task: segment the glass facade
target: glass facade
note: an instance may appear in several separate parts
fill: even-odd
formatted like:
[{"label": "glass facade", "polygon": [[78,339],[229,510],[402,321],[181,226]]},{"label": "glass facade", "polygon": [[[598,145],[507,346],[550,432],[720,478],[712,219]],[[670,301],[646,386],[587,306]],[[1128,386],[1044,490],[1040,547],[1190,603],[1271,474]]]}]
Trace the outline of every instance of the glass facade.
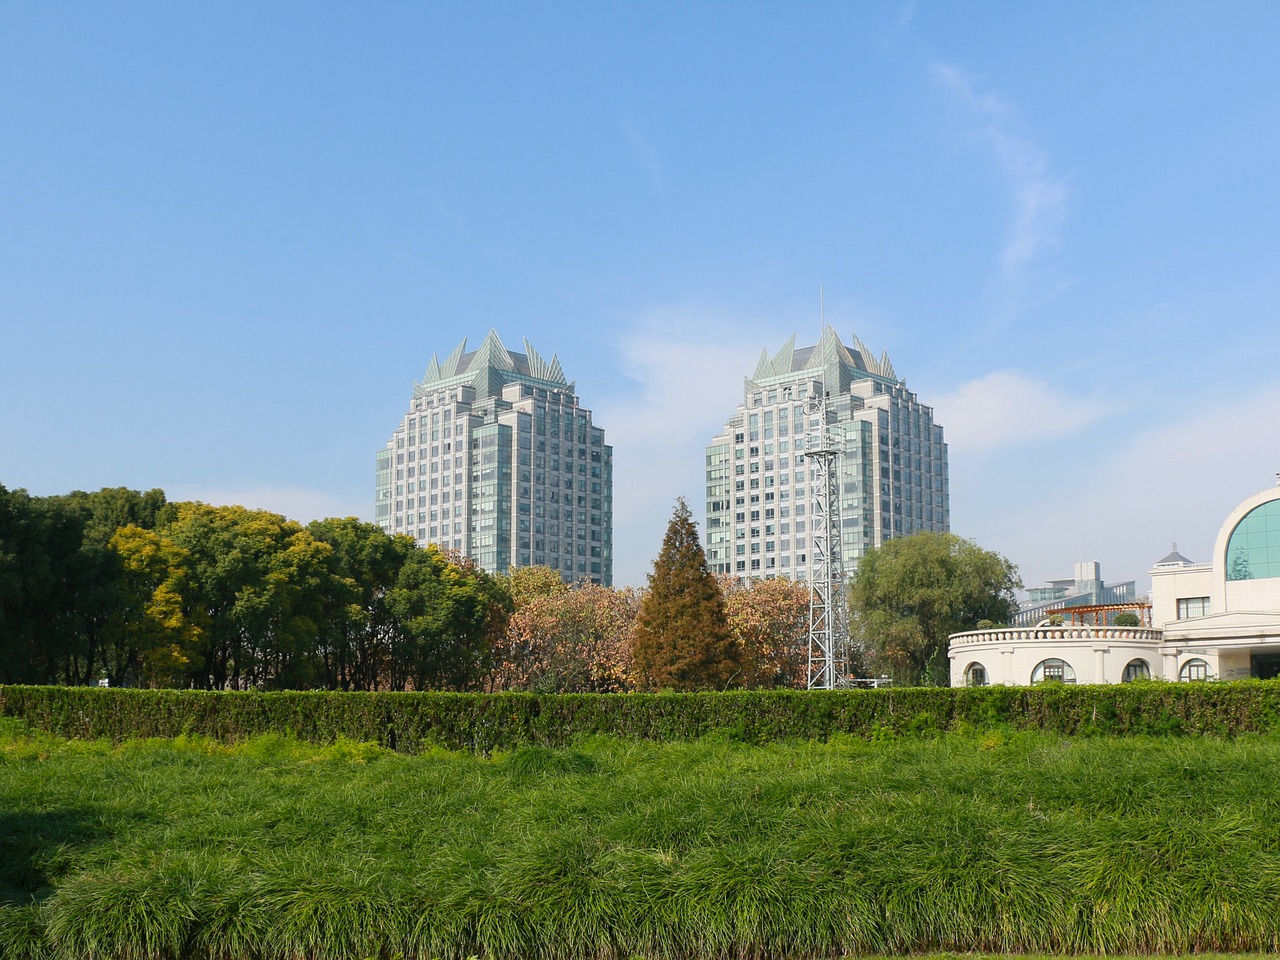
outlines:
[{"label": "glass facade", "polygon": [[[833,434],[843,438],[837,480],[841,555],[846,572],[851,573],[865,551],[889,539],[923,530],[949,530],[949,495],[947,449],[941,427],[932,421],[932,412],[895,375],[886,355],[876,361],[856,337],[852,348],[844,345],[829,326],[816,346],[795,349],[794,338],[773,357],[764,356],[745,386],[743,402],[706,449],[706,522],[704,542],[710,570],[742,579],[809,578],[812,563],[813,505],[818,471],[805,460],[805,445],[813,435]],[[819,399],[825,409],[825,422],[813,409]]]},{"label": "glass facade", "polygon": [[555,568],[566,582],[588,581],[612,586],[612,451],[555,360],[544,361],[526,341],[524,354],[508,352],[492,331],[478,350],[467,354],[464,341],[442,365],[434,356],[425,379],[416,385],[410,408],[376,461],[376,521],[388,532],[402,534],[468,556],[489,572],[504,573],[512,567],[543,565]]},{"label": "glass facade", "polygon": [[1262,504],[1252,510],[1237,524],[1228,541],[1226,553],[1226,576],[1229,581],[1253,580],[1280,577],[1280,500],[1273,500]]}]

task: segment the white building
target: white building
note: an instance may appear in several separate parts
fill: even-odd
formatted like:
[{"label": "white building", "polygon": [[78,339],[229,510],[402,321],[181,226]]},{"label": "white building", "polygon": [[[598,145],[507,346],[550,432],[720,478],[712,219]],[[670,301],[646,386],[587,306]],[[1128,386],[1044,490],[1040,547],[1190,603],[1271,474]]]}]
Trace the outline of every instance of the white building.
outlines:
[{"label": "white building", "polygon": [[1064,624],[978,630],[952,635],[949,648],[952,685],[1027,684],[1056,679],[1067,683],[1114,683],[1145,676],[1170,680],[1269,678],[1280,675],[1280,488],[1280,484],[1245,500],[1228,515],[1219,532],[1210,562],[1196,564],[1174,551],[1152,568],[1151,627],[1123,627]]},{"label": "white building", "polygon": [[[743,402],[706,449],[706,509],[705,546],[710,570],[744,579],[807,578],[811,569],[809,515],[815,469],[804,462],[805,434],[823,429],[844,436],[838,483],[842,560],[850,574],[865,551],[887,540],[923,530],[949,530],[948,462],[942,427],[934,423],[932,409],[921,403],[896,375],[886,353],[877,360],[856,336],[847,348],[829,325],[816,346],[796,348],[794,335],[772,358],[765,350],[752,377],[745,379]],[[821,399],[827,421],[822,424],[813,405]]]},{"label": "white building", "polygon": [[434,355],[423,380],[416,384],[406,413],[377,459],[375,519],[388,533],[403,534],[472,558],[489,572],[504,573],[511,567],[545,565],[557,569],[566,582],[585,580],[612,586],[612,449],[567,380],[556,356],[545,361],[526,340],[524,353],[509,352],[492,330],[477,351],[467,352],[465,339],[442,364]]}]

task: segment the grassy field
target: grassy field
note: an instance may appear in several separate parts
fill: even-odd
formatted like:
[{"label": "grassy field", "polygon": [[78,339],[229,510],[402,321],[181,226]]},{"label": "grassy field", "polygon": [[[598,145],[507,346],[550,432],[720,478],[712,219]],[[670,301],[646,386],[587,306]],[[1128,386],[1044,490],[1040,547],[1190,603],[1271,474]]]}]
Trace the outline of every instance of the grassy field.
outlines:
[{"label": "grassy field", "polygon": [[1280,739],[1060,738],[1041,734],[988,732],[939,737],[753,747],[717,740],[665,744],[593,740],[563,752],[533,747],[488,757],[442,751],[407,757],[347,741],[323,748],[270,736],[232,747],[191,739],[108,744],[55,739],[0,721],[0,957],[131,958],[451,958],[806,957],[941,951],[1125,954],[1276,950],[1280,940]]}]

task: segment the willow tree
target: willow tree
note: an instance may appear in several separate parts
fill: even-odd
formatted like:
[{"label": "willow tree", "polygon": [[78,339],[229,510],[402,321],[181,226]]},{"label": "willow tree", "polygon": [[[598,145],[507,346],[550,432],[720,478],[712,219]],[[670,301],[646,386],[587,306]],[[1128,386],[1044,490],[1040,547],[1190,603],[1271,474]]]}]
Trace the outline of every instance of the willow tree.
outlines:
[{"label": "willow tree", "polygon": [[639,686],[650,689],[692,690],[719,689],[741,681],[741,654],[727,623],[725,599],[709,567],[687,504],[681,497],[672,516],[661,549],[648,580],[649,588],[640,604],[631,661]]},{"label": "willow tree", "polygon": [[943,532],[922,532],[889,540],[861,557],[850,593],[851,624],[871,654],[875,666],[907,684],[946,685],[949,677],[948,638],[951,633],[974,629],[981,620],[1007,624],[1017,611],[1016,590],[1022,586],[1014,565],[1002,556],[954,534]]}]

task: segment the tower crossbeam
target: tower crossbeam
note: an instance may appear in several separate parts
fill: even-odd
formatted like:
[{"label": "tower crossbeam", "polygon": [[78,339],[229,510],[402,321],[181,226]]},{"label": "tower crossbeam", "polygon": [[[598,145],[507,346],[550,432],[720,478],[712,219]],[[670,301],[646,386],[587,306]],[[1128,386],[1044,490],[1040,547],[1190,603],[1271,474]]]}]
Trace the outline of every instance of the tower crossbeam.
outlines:
[{"label": "tower crossbeam", "polygon": [[805,457],[811,476],[810,519],[810,596],[808,650],[808,689],[834,689],[843,684],[847,676],[848,619],[842,549],[839,485],[840,465],[845,439],[838,426],[828,423],[825,397],[808,401],[805,412],[811,426],[816,419],[818,426],[809,430],[805,438]]}]

